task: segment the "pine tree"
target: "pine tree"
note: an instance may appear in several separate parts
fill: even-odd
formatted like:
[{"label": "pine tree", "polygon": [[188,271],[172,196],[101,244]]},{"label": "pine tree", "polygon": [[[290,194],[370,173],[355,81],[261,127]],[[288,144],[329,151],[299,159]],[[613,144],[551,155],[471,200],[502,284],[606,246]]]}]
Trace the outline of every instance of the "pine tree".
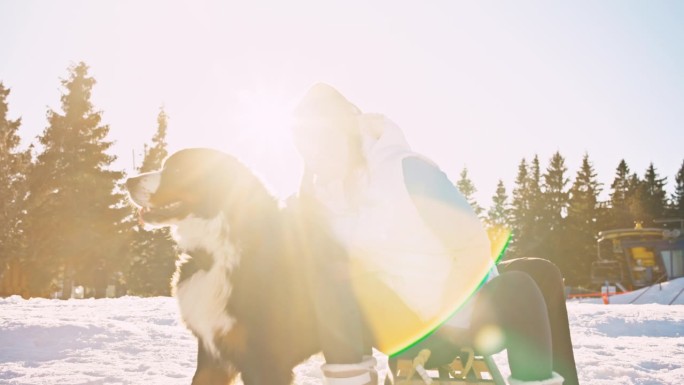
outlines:
[{"label": "pine tree", "polygon": [[511,210],[508,201],[508,197],[505,186],[502,180],[499,179],[495,193],[492,199],[492,205],[487,212],[487,217],[486,222],[489,227],[509,227],[511,219]]},{"label": "pine tree", "polygon": [[526,238],[530,230],[530,222],[534,220],[532,216],[531,209],[532,199],[529,186],[530,181],[528,165],[524,157],[518,166],[518,170],[515,181],[515,186],[512,193],[511,217],[512,233],[511,243],[505,257],[507,259],[522,257],[527,254]]},{"label": "pine tree", "polygon": [[27,222],[31,248],[32,270],[35,274],[32,280],[34,293],[43,295],[61,287],[64,297],[70,297],[72,284],[84,285],[96,296],[103,296],[107,285],[113,282],[121,266],[121,256],[125,243],[123,221],[128,212],[123,202],[123,195],[117,188],[117,183],[123,176],[122,172],[109,169],[116,158],[106,153],[113,143],[106,140],[109,130],[109,126],[101,124],[101,112],[94,110],[90,100],[95,79],[88,75],[88,67],[82,62],[69,68],[69,77],[61,81],[65,91],[61,97],[62,112],[48,110],[49,125],[39,137],[42,150],[30,175],[30,196]]},{"label": "pine tree", "polygon": [[634,227],[637,223],[643,225],[646,217],[645,198],[644,200],[645,190],[643,182],[636,173],[632,173],[628,180],[627,210],[627,215],[631,227]]},{"label": "pine tree", "polygon": [[565,176],[567,169],[564,159],[559,152],[554,153],[544,176],[543,195],[543,200],[546,213],[546,222],[544,227],[554,231],[561,225],[562,219],[566,214],[568,203],[568,192],[565,188],[569,181]]},{"label": "pine tree", "polygon": [[654,225],[653,220],[665,217],[668,204],[665,188],[667,177],[660,178],[652,162],[647,169],[641,185],[641,203],[643,207],[643,217],[644,225]]},{"label": "pine tree", "polygon": [[543,218],[545,214],[545,210],[541,188],[541,174],[538,156],[536,154],[528,167],[524,158],[519,166],[516,182],[516,186],[513,191],[512,214],[513,236],[510,251],[505,257],[509,258],[542,256],[541,247],[547,230],[543,226]]},{"label": "pine tree", "polygon": [[597,176],[587,154],[585,154],[580,169],[577,173],[569,194],[569,198],[567,222],[567,229],[565,239],[566,244],[571,245],[565,258],[568,258],[566,277],[568,283],[576,285],[586,284],[590,274],[591,264],[596,258],[596,238],[599,230],[598,226],[600,213],[598,203],[598,196],[601,190],[601,185],[597,180]]},{"label": "pine tree", "polygon": [[535,154],[531,162],[530,168],[529,179],[527,184],[528,194],[530,198],[530,209],[535,217],[535,222],[544,216],[545,205],[543,199],[540,165],[538,155]]},{"label": "pine tree", "polygon": [[530,220],[527,243],[528,243],[528,255],[545,258],[543,249],[543,244],[547,236],[549,229],[545,222],[548,209],[544,200],[542,177],[540,167],[539,157],[535,154],[531,162],[528,186],[528,194],[530,198],[530,212],[529,216]]},{"label": "pine tree", "polygon": [[[173,274],[178,253],[175,243],[171,237],[169,228],[146,229],[140,225],[136,225],[133,231],[131,247],[129,268],[126,275],[126,281],[128,289],[131,294],[149,296],[170,296],[170,282]],[[139,172],[148,172],[160,169],[163,161],[167,155],[166,135],[168,123],[168,117],[162,108],[157,116],[157,130],[152,139],[152,145],[145,148],[145,156]]]},{"label": "pine tree", "polygon": [[26,174],[30,165],[30,150],[20,151],[18,147],[21,141],[18,133],[21,123],[21,119],[11,120],[8,117],[9,106],[7,100],[10,90],[0,81],[0,285],[0,295],[25,294],[22,282],[17,278],[22,273],[20,267],[24,251],[23,219],[25,208],[25,198],[27,193]]},{"label": "pine tree", "polygon": [[560,153],[557,152],[552,155],[545,173],[543,177],[544,179],[542,199],[544,208],[542,218],[537,222],[540,226],[538,231],[540,246],[537,253],[541,257],[549,259],[559,267],[565,276],[570,272],[570,263],[567,257],[569,245],[564,241],[565,231],[565,218],[567,213],[568,201],[568,192],[566,188],[569,181],[566,177],[567,168],[564,159]]},{"label": "pine tree", "polygon": [[671,198],[671,212],[670,216],[675,218],[684,219],[684,160],[682,164],[675,177],[675,185],[674,192]]},{"label": "pine tree", "polygon": [[508,198],[505,187],[502,180],[499,180],[497,186],[495,194],[492,198],[492,205],[487,212],[487,217],[485,221],[488,233],[493,249],[492,251],[494,256],[498,257],[504,247],[510,233],[511,223],[511,211],[509,207]]},{"label": "pine tree", "polygon": [[157,117],[157,130],[152,139],[152,147],[145,146],[145,152],[142,165],[139,170],[142,173],[153,171],[160,169],[163,161],[168,155],[166,139],[168,123],[168,117],[162,106]]},{"label": "pine tree", "polygon": [[460,174],[460,177],[456,184],[456,185],[459,190],[464,196],[479,218],[484,211],[482,207],[475,201],[474,195],[477,191],[473,183],[469,178],[467,168],[464,167]]},{"label": "pine tree", "polygon": [[611,185],[610,202],[610,207],[607,220],[609,228],[629,228],[634,226],[634,219],[630,211],[630,203],[632,196],[636,193],[635,189],[638,185],[638,177],[630,176],[630,170],[624,159],[620,161],[617,168],[615,177]]}]

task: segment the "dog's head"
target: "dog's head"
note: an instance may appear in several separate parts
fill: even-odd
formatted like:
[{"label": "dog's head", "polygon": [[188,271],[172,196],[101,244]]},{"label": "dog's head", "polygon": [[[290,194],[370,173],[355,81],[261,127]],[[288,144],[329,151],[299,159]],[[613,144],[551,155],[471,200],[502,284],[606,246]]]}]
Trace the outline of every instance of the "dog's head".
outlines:
[{"label": "dog's head", "polygon": [[177,223],[191,215],[200,218],[212,218],[217,216],[221,210],[228,209],[230,204],[246,199],[248,194],[253,192],[256,181],[254,176],[236,159],[222,152],[210,149],[194,148],[179,151],[166,159],[161,170],[142,174],[128,179],[126,184],[131,200],[139,207],[142,220],[149,224],[165,225]]}]

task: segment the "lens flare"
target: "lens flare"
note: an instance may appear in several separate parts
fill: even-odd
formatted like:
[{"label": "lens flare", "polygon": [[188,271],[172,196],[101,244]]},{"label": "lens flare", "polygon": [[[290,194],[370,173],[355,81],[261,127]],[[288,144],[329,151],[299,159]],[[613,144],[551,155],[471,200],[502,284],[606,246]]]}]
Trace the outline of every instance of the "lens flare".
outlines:
[{"label": "lens flare", "polygon": [[475,337],[474,342],[475,348],[478,352],[482,352],[484,354],[488,354],[500,351],[504,346],[504,335],[502,329],[495,325],[486,325],[480,329]]},{"label": "lens flare", "polygon": [[513,235],[512,229],[502,226],[494,226],[488,229],[488,235],[490,240],[492,253],[492,257],[494,258],[494,262],[497,263],[502,259],[509,245]]},{"label": "lens flare", "polygon": [[398,295],[396,281],[402,279],[406,281],[416,277],[410,269],[415,269],[415,265],[402,271],[400,267],[395,267],[396,276],[392,277],[383,276],[387,271],[380,272],[362,264],[363,258],[352,258],[352,284],[356,295],[375,339],[374,346],[385,354],[396,355],[410,348],[426,338],[461,309],[472,296],[488,279],[490,272],[494,265],[503,255],[510,239],[510,231],[504,231],[496,246],[492,246],[493,255],[489,258],[477,258],[461,263],[455,263],[455,267],[445,275],[444,279],[436,278],[433,285],[416,278],[417,284],[411,288],[418,298],[428,303],[435,297],[439,298],[439,308],[431,308],[429,317],[420,316],[426,314],[416,310],[416,305]]},{"label": "lens flare", "polygon": [[[356,243],[347,243],[348,261],[348,272],[343,275],[350,285],[365,319],[365,327],[369,328],[373,347],[390,356],[397,355],[425,339],[462,309],[479,289],[490,278],[494,265],[503,255],[512,233],[505,229],[498,230],[496,239],[490,240],[480,221],[466,202],[461,205],[430,197],[426,197],[415,205],[428,208],[428,212],[437,214],[436,226],[424,226],[423,217],[418,218],[408,210],[394,209],[396,202],[389,200],[375,202],[381,209],[355,223],[354,231]],[[305,235],[301,243],[310,247],[316,243],[307,238],[318,232],[306,230],[308,226],[315,225],[316,221],[304,220],[300,229],[296,233]],[[308,252],[315,256],[322,252],[314,247]],[[468,312],[457,315],[467,321]],[[391,218],[383,218],[380,214],[389,214]],[[445,235],[447,240],[437,235]]]},{"label": "lens flare", "polygon": [[[367,266],[358,266],[358,261],[352,260],[353,287],[375,339],[374,347],[388,355],[396,355],[414,346],[429,336],[456,313],[488,279],[492,267],[503,255],[511,237],[511,231],[502,229],[499,237],[492,246],[492,259],[479,261],[473,260],[464,270],[454,269],[445,281],[445,288],[427,288],[415,287],[415,292],[426,293],[432,291],[432,295],[441,296],[441,307],[429,319],[418,317],[416,310],[400,299],[387,280],[378,279],[378,272],[369,272]],[[492,332],[483,341],[496,341],[496,334]],[[410,276],[410,272],[406,272],[406,276]]]}]

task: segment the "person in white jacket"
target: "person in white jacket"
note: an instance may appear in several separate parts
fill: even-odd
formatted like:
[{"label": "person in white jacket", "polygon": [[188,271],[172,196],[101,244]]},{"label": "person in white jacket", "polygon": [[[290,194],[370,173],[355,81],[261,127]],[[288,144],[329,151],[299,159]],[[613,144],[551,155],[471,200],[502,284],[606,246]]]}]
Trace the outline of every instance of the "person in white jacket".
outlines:
[{"label": "person in white jacket", "polygon": [[[326,362],[322,369],[329,384],[354,385],[377,383],[371,345],[390,355],[402,351],[436,330],[425,342],[435,338],[450,340],[456,345],[473,345],[481,354],[492,354],[507,347],[512,374],[509,382],[513,384],[563,384],[563,376],[553,371],[561,367],[565,376],[575,378],[565,384],[576,384],[576,372],[566,319],[556,323],[546,302],[558,300],[556,292],[552,299],[538,288],[538,281],[517,267],[498,275],[486,231],[468,203],[437,165],[411,150],[398,127],[383,115],[363,113],[333,88],[325,84],[316,84],[306,94],[295,111],[294,139],[306,166],[299,197],[310,203],[312,214],[322,217],[332,235],[347,251],[344,257],[319,258],[319,268],[327,271],[320,277],[340,277],[338,282],[319,282],[318,311],[325,323],[320,328]],[[485,332],[502,338],[482,338]],[[569,348],[572,363],[567,364]],[[491,333],[492,327],[501,333]]]}]

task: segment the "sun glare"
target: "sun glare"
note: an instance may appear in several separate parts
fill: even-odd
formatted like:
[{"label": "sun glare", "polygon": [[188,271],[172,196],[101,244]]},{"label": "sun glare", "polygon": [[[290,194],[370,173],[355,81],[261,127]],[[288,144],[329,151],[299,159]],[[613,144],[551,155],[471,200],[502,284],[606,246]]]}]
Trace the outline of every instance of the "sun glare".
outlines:
[{"label": "sun glare", "polygon": [[237,92],[238,102],[235,120],[237,127],[238,137],[235,143],[235,148],[229,150],[237,155],[257,172],[277,196],[283,197],[292,193],[298,183],[300,170],[298,156],[294,147],[290,127],[294,102],[286,97],[286,94],[275,89],[267,89],[262,87]]},{"label": "sun glare", "polygon": [[289,129],[289,124],[292,108],[282,94],[264,89],[258,89],[256,90],[245,90],[238,92],[238,106],[237,121],[240,131],[243,131],[257,142],[263,144],[272,142],[277,143],[290,136]]}]

